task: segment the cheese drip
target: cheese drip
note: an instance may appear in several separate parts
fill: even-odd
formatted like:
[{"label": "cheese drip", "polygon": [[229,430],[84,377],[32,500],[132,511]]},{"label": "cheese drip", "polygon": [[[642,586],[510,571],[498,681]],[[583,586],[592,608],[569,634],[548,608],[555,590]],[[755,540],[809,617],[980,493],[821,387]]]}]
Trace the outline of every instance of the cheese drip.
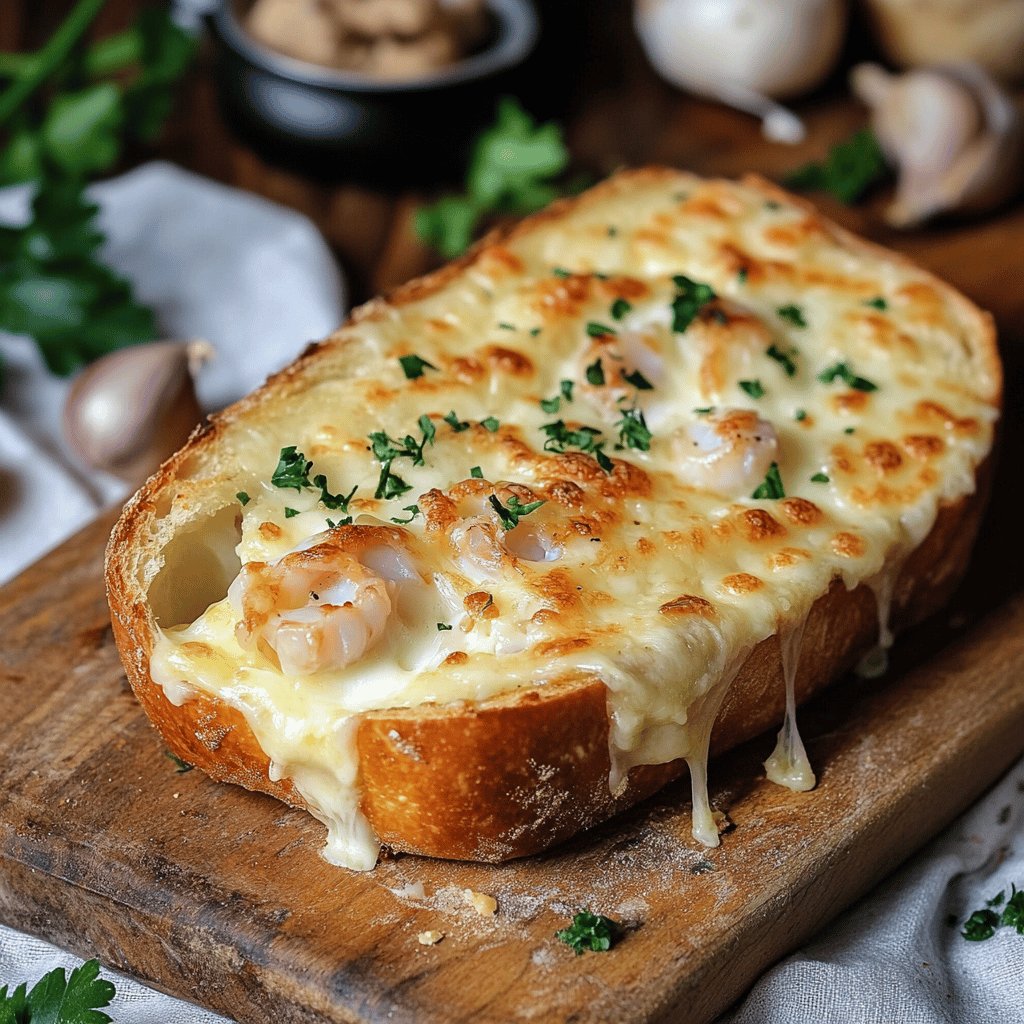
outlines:
[{"label": "cheese drip", "polygon": [[797,725],[796,714],[795,683],[806,622],[806,616],[795,623],[779,627],[779,638],[786,697],[785,719],[777,737],[776,747],[765,763],[766,774],[771,781],[798,792],[804,792],[813,789],[816,783],[815,774],[811,766]]}]

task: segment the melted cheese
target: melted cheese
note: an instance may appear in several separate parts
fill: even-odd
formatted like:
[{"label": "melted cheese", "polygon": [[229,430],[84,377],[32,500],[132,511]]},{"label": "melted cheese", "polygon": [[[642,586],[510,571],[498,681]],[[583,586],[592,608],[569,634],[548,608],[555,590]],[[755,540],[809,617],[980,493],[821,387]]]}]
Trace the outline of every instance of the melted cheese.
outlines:
[{"label": "melted cheese", "polygon": [[[233,467],[197,465],[177,498],[186,516],[190,486],[229,505],[238,490],[248,491],[237,552],[242,563],[273,562],[313,541],[340,514],[324,507],[316,490],[281,489],[269,483],[281,447],[297,445],[336,493],[358,488],[350,506],[356,529],[386,525],[414,562],[419,577],[391,585],[395,605],[382,638],[354,663],[301,678],[285,676],[267,648],[245,649],[236,638],[237,613],[225,598],[188,624],[165,623],[151,662],[152,675],[175,703],[200,690],[242,711],[278,776],[288,778],[328,829],[327,859],[361,870],[374,864],[378,845],[360,811],[354,727],[362,712],[486,698],[567,678],[595,677],[607,684],[613,791],[633,766],[687,758],[693,782],[694,834],[708,845],[719,841],[706,792],[706,759],[712,724],[733,676],[753,646],[782,628],[788,714],[768,775],[786,785],[807,789],[814,779],[796,729],[793,687],[802,622],[834,578],[876,588],[884,648],[895,564],[930,531],[940,503],[972,491],[975,469],[990,448],[998,382],[969,343],[978,330],[973,312],[925,274],[893,258],[845,244],[802,207],[767,201],[758,189],[667,173],[609,181],[549,224],[541,222],[488,249],[443,287],[396,307],[374,303],[326,344],[313,368],[279,384],[279,395],[225,422],[219,443]],[[699,489],[679,469],[688,428],[708,409],[751,409],[774,428],[785,499],[753,499],[751,486]],[[490,515],[485,499],[510,483],[544,503],[504,540],[511,553],[496,572],[468,557],[456,539],[463,516]],[[437,430],[419,465],[399,457],[391,467],[411,488],[393,501],[373,498],[382,466],[367,445],[370,430],[417,437],[425,414]],[[586,452],[546,450],[544,426],[561,418],[570,428],[593,427],[615,465],[609,474]],[[720,298],[703,306],[685,330],[672,330],[678,275],[709,284]],[[649,450],[616,447],[622,410],[637,403],[651,432]],[[878,388],[867,392],[818,375],[839,362]],[[414,353],[433,365],[407,380],[398,358]],[[572,399],[550,413],[539,404],[561,394],[562,381],[572,381]],[[618,371],[640,371],[652,388],[636,391]],[[406,525],[390,526],[415,501],[423,513]],[[587,383],[587,368],[601,358],[605,384]],[[793,374],[768,349],[788,354]]]}]

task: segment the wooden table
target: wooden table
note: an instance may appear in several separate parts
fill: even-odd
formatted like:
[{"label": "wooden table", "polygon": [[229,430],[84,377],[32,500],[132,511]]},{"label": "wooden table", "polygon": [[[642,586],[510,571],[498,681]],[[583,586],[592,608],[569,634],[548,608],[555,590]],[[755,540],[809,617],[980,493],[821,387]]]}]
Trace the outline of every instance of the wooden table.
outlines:
[{"label": "wooden table", "polygon": [[[717,853],[714,872],[678,844],[686,795],[676,786],[624,818],[541,858],[497,868],[400,859],[353,881],[318,861],[318,826],[272,801],[211,784],[196,773],[175,778],[124,685],[98,584],[104,525],[97,526],[0,594],[0,681],[13,688],[18,755],[8,819],[0,815],[0,917],[250,1022],[583,1020],[675,1021],[679,1005],[703,1021],[738,996],[763,966],[809,934],[921,843],[1010,762],[1024,733],[1020,681],[1024,674],[1024,560],[1020,538],[1024,381],[1024,208],[1019,203],[986,220],[897,235],[882,225],[880,195],[856,210],[820,202],[842,224],[906,252],[994,312],[1007,370],[1007,408],[993,502],[970,576],[957,601],[961,639],[934,623],[899,651],[905,671],[891,688],[876,685],[813,705],[806,721],[815,755],[829,765],[817,800],[751,783],[771,741],[751,743],[720,765],[714,790],[736,814],[738,839]],[[581,165],[601,174],[619,164],[657,161],[712,174],[781,174],[862,124],[864,114],[835,88],[801,105],[809,127],[807,143],[795,148],[766,144],[753,120],[681,95],[656,81],[637,51],[621,1],[595,0],[581,32],[590,67],[565,103],[571,149]],[[340,255],[358,300],[427,268],[433,258],[410,234],[410,216],[419,197],[313,183],[271,166],[232,139],[219,118],[206,66],[199,66],[157,154],[300,209],[319,225]],[[645,920],[614,957],[552,960],[551,931],[606,875],[610,864]],[[504,902],[495,933],[468,925],[427,954],[411,938],[449,911],[397,901],[388,889],[415,878],[439,894],[467,887],[498,892]],[[39,44],[68,3],[5,0],[0,47]],[[875,736],[878,764],[893,767],[892,791],[882,803],[865,798],[856,728]],[[104,33],[126,24],[138,0],[112,0],[96,29]],[[670,918],[682,892],[696,926],[681,936]],[[766,830],[743,826],[770,820],[772,841],[791,853],[783,862],[764,847]],[[363,920],[361,934],[332,936],[329,922]],[[966,781],[954,771],[958,754],[970,757],[977,776]],[[67,598],[55,613],[50,582],[59,575]],[[72,700],[83,679],[101,691]],[[163,800],[170,784],[181,803]]]}]

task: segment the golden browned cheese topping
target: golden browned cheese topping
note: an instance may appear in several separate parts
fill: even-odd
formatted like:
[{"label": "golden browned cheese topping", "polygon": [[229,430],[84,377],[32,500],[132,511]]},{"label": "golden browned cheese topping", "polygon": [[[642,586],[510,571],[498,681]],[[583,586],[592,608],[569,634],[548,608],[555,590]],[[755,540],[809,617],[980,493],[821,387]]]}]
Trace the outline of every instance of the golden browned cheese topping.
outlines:
[{"label": "golden browned cheese topping", "polygon": [[[194,467],[194,487],[217,495],[212,507],[239,506],[239,562],[260,564],[192,624],[167,623],[153,676],[219,694],[242,709],[276,765],[331,825],[334,859],[356,862],[360,832],[325,793],[359,788],[352,763],[332,764],[350,716],[369,709],[482,698],[566,678],[599,677],[608,684],[613,764],[620,777],[631,765],[698,754],[692,714],[745,650],[805,613],[836,577],[856,586],[926,536],[940,503],[971,491],[975,468],[991,448],[999,369],[978,343],[985,326],[975,310],[922,271],[838,236],[813,213],[754,187],[666,172],[619,176],[560,214],[517,231],[436,288],[421,288],[398,305],[371,304],[266,398],[222,425],[219,443],[232,463]],[[306,486],[272,482],[283,447],[309,462]],[[224,657],[196,659],[189,642],[203,642]]]}]

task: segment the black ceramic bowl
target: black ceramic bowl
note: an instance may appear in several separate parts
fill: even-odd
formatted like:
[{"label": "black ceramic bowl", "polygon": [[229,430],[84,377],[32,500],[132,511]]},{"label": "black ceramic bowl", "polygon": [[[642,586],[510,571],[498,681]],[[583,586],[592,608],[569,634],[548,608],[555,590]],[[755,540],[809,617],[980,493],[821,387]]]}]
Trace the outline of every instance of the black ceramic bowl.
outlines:
[{"label": "black ceramic bowl", "polygon": [[238,0],[225,0],[210,17],[210,25],[218,50],[216,72],[221,107],[229,125],[266,157],[318,177],[337,180],[356,179],[378,184],[424,183],[455,174],[465,165],[469,139],[493,117],[497,97],[506,92],[517,93],[539,34],[538,18],[531,0],[488,0],[491,35],[479,50],[448,67],[412,79],[385,81],[308,63],[279,54],[253,39],[240,25]]}]

